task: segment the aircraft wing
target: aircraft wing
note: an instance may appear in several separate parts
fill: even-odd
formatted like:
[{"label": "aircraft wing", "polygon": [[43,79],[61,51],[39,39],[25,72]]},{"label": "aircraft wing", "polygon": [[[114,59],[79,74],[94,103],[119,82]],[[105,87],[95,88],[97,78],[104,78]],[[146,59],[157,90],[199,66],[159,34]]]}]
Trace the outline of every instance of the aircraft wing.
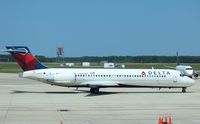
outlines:
[{"label": "aircraft wing", "polygon": [[194,70],[194,75],[193,73],[194,77],[197,77],[195,78],[199,77],[200,73],[200,70]]},{"label": "aircraft wing", "polygon": [[200,70],[194,70],[194,73],[199,74],[200,74]]},{"label": "aircraft wing", "polygon": [[112,81],[87,81],[82,83],[80,83],[84,85],[95,86],[104,86],[102,87],[106,86],[104,87],[109,86],[119,86],[118,83],[120,82]]}]

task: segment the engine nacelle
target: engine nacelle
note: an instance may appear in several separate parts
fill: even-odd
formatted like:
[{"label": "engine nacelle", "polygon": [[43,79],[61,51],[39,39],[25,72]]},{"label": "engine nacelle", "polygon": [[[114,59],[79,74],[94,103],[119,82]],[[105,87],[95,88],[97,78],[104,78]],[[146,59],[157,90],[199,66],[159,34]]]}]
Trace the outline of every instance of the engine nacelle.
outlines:
[{"label": "engine nacelle", "polygon": [[48,82],[54,83],[54,74],[44,74],[43,79]]},{"label": "engine nacelle", "polygon": [[196,72],[194,75],[195,79],[196,78],[199,76]]},{"label": "engine nacelle", "polygon": [[74,83],[75,81],[75,73],[57,73],[55,74],[54,75],[54,82],[57,83],[55,82],[60,83]]}]

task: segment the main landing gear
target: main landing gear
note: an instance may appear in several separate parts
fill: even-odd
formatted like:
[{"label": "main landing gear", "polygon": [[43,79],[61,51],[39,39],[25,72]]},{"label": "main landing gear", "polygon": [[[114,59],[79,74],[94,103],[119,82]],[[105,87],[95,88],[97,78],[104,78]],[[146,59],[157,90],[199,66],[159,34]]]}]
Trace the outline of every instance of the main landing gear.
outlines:
[{"label": "main landing gear", "polygon": [[99,92],[99,88],[98,87],[96,88],[92,88],[90,89],[90,93],[94,94],[98,94]]},{"label": "main landing gear", "polygon": [[185,93],[186,91],[186,87],[183,87],[182,89],[182,93]]}]

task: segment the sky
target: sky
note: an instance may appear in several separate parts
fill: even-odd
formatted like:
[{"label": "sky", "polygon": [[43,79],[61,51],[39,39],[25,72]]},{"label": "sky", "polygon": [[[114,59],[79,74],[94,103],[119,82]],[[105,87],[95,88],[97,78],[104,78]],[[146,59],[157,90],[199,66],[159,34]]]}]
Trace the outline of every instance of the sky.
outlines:
[{"label": "sky", "polygon": [[175,56],[177,51],[182,55],[200,56],[200,0],[0,0],[0,49],[5,49],[5,46],[11,45],[28,46],[31,51],[34,55],[42,55],[50,57],[56,56],[56,47],[64,47],[64,56],[76,57],[81,56],[130,56],[153,55]]}]

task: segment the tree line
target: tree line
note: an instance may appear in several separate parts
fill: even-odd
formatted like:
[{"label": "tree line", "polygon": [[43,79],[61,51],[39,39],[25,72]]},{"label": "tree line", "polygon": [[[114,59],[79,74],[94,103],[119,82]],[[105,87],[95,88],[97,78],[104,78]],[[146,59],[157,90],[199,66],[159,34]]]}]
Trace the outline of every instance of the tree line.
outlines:
[{"label": "tree line", "polygon": [[[36,58],[42,62],[72,62],[76,63],[81,62],[102,62],[104,61],[118,63],[128,63],[126,62],[135,63],[176,63],[177,57],[175,56],[92,56],[74,57],[66,57],[62,58],[52,57],[47,57],[39,55],[36,55]],[[200,56],[179,56],[179,62],[182,63],[200,63]],[[1,62],[14,61],[14,60],[11,55],[0,55],[0,60]]]}]

